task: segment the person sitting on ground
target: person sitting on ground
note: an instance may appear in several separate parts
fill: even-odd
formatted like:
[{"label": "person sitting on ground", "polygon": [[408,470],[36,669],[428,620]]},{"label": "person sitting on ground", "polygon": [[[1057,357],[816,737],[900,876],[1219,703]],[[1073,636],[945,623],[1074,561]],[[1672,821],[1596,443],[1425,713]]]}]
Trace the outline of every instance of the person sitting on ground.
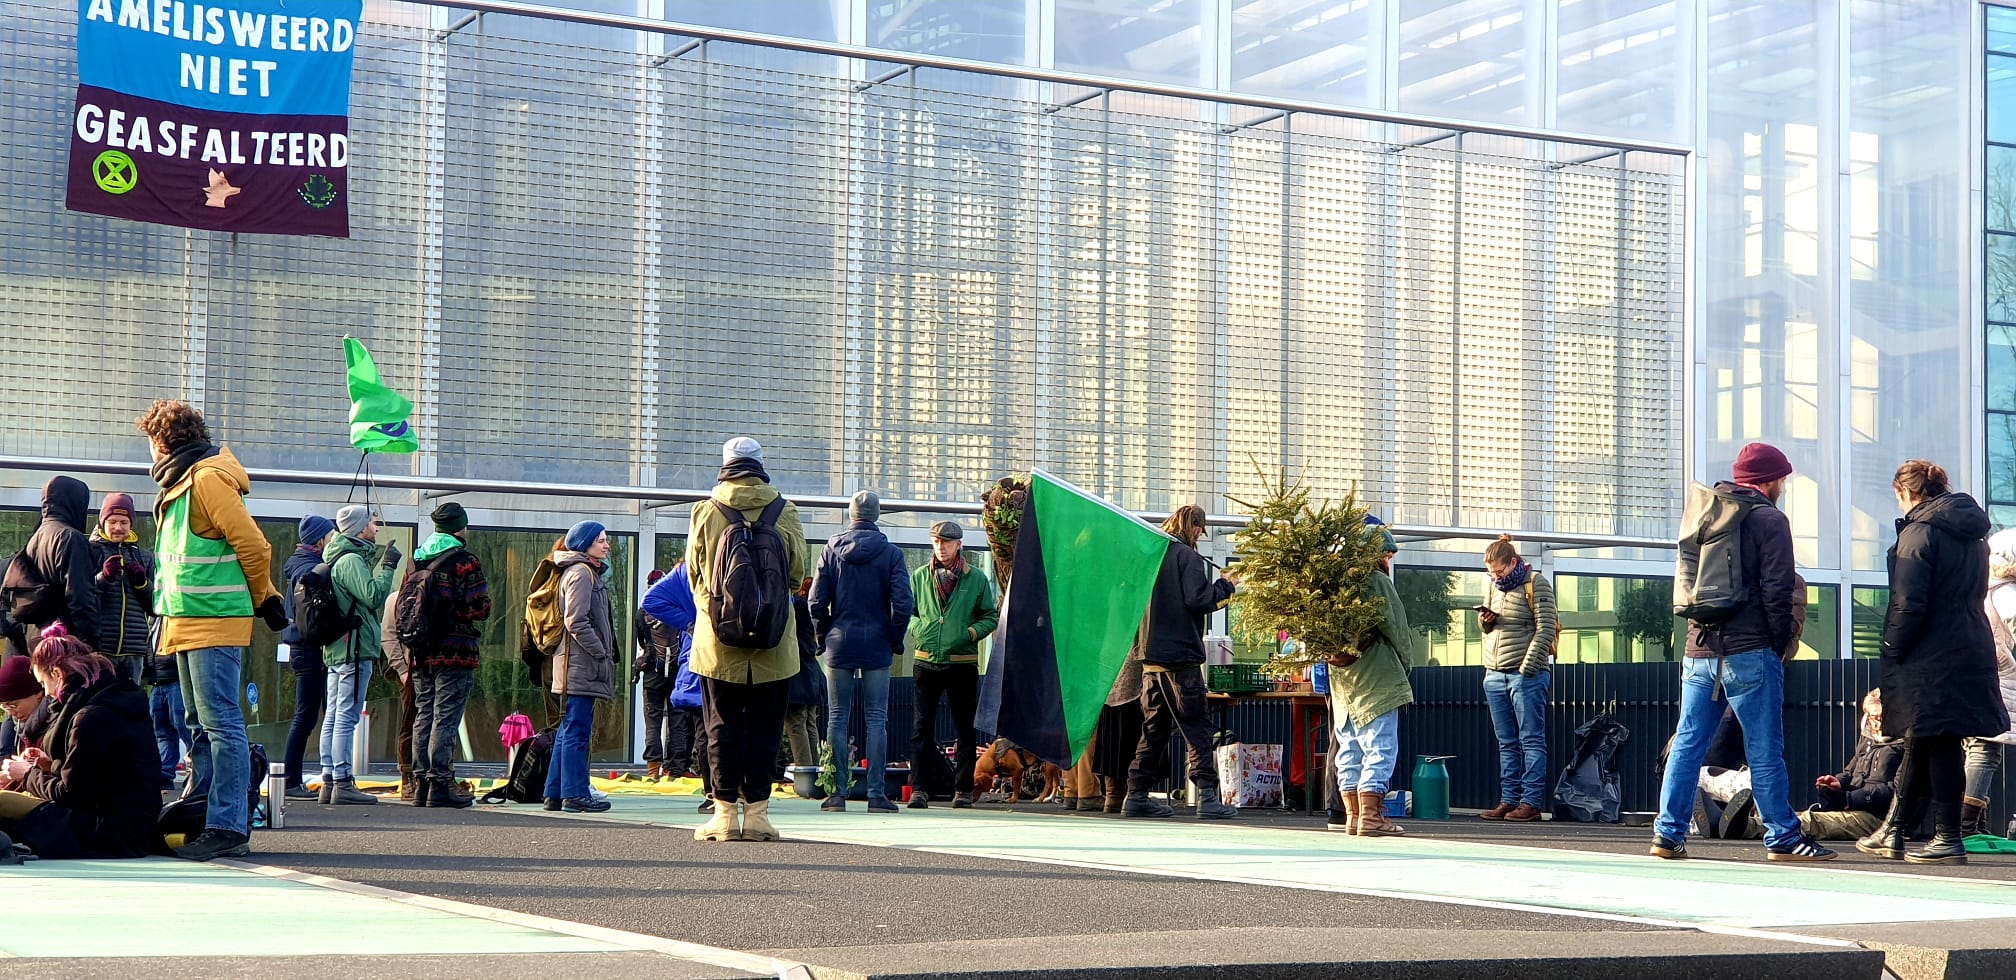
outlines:
[{"label": "person sitting on ground", "polygon": [[31,666],[47,695],[58,702],[45,749],[30,748],[3,763],[6,781],[19,789],[0,790],[0,828],[43,858],[127,858],[148,856],[156,839],[155,824],[160,805],[156,749],[147,701],[136,683],[118,675],[112,662],[66,632],[46,628],[32,655]]},{"label": "person sitting on ground", "polygon": [[[1817,776],[1814,785],[1818,802],[1797,814],[1802,832],[1816,840],[1858,840],[1878,828],[1894,797],[1896,773],[1903,759],[1904,739],[1882,735],[1882,702],[1880,689],[1872,689],[1863,699],[1858,735],[1851,761],[1840,773]],[[1754,807],[1746,793],[1737,806],[1731,807],[1722,835],[1726,838],[1761,839],[1766,831],[1761,821],[1754,819]]]},{"label": "person sitting on ground", "polygon": [[5,742],[0,742],[0,759],[13,756],[29,748],[46,749],[43,740],[53,716],[54,703],[46,695],[32,671],[30,656],[13,656],[0,665],[0,708],[11,723],[7,730]]}]

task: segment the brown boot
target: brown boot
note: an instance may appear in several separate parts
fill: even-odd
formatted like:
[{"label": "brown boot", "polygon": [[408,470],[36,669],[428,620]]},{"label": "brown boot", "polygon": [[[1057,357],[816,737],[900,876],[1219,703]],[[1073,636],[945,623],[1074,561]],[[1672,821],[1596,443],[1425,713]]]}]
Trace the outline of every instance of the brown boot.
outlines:
[{"label": "brown boot", "polygon": [[399,798],[403,801],[412,802],[416,799],[418,784],[411,769],[400,769],[400,789]]},{"label": "brown boot", "polygon": [[664,774],[662,761],[654,761],[649,762],[645,779],[649,781],[658,781]]},{"label": "brown boot", "polygon": [[1987,826],[1986,812],[1990,801],[1970,796],[1962,796],[1960,836],[1963,838],[1979,834],[1991,833]]},{"label": "brown boot", "polygon": [[1359,829],[1358,836],[1379,837],[1405,835],[1405,830],[1384,815],[1384,794],[1374,791],[1361,791],[1356,793],[1359,803]]},{"label": "brown boot", "polygon": [[1107,814],[1120,813],[1123,807],[1126,793],[1124,783],[1121,779],[1111,778],[1106,781],[1106,787],[1103,810]]},{"label": "brown boot", "polygon": [[1355,792],[1341,792],[1340,797],[1346,813],[1346,820],[1342,831],[1348,835],[1359,835],[1361,826],[1360,807],[1359,800]]}]

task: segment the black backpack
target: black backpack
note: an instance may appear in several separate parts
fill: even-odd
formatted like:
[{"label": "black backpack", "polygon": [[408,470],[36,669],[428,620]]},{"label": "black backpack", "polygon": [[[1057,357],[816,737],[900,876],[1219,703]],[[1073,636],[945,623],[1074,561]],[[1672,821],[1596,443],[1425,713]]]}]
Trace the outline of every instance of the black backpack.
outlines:
[{"label": "black backpack", "polygon": [[512,759],[505,783],[487,792],[479,801],[485,804],[542,802],[551,759],[556,729],[549,727],[518,747]]},{"label": "black backpack", "polygon": [[24,549],[15,553],[5,563],[4,577],[0,577],[0,594],[4,594],[8,615],[17,623],[38,625],[49,623],[61,617],[65,610],[64,594],[59,587],[46,581]]},{"label": "black backpack", "polygon": [[786,503],[781,496],[767,505],[755,522],[748,521],[739,511],[718,501],[711,501],[728,522],[716,541],[707,610],[717,639],[728,646],[749,649],[770,649],[780,644],[790,624],[793,583],[789,581],[789,558],[787,544],[774,526]]},{"label": "black backpack", "polygon": [[[193,777],[184,787],[180,795],[164,806],[157,820],[157,832],[163,839],[159,843],[164,854],[171,852],[165,841],[166,836],[179,834],[191,841],[207,828],[208,794],[192,794]],[[248,781],[248,825],[244,831],[249,835],[254,828],[270,827],[270,817],[262,792],[269,774],[269,763],[262,744],[249,743],[250,777]]]},{"label": "black backpack", "polygon": [[325,561],[316,565],[295,582],[293,596],[294,624],[304,646],[317,649],[328,646],[359,627],[362,620],[353,613],[344,612],[333,584],[331,563]]},{"label": "black backpack", "polygon": [[435,585],[438,573],[444,564],[465,550],[456,548],[437,556],[426,564],[415,569],[401,586],[394,610],[394,633],[409,652],[433,649],[446,634],[446,619],[437,608]]},{"label": "black backpack", "polygon": [[1741,526],[1751,510],[1760,505],[1754,500],[1695,484],[1690,487],[1683,515],[1673,590],[1673,613],[1701,626],[1715,626],[1734,616],[1750,599],[1750,588],[1743,575]]}]

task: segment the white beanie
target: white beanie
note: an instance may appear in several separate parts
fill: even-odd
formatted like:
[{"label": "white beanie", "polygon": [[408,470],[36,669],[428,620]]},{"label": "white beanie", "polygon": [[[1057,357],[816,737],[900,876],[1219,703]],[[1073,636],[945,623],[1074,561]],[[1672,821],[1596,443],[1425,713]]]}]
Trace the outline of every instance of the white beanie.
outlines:
[{"label": "white beanie", "polygon": [[1990,550],[1989,561],[1991,569],[2000,566],[2016,564],[2016,527],[1998,532],[1988,538],[1988,545]]},{"label": "white beanie", "polygon": [[336,525],[339,532],[346,535],[353,536],[361,533],[370,525],[371,513],[366,505],[354,504],[342,508],[337,512]]},{"label": "white beanie", "polygon": [[722,463],[726,465],[740,459],[750,460],[759,464],[763,462],[761,445],[754,438],[744,437],[734,437],[723,443],[722,450]]}]

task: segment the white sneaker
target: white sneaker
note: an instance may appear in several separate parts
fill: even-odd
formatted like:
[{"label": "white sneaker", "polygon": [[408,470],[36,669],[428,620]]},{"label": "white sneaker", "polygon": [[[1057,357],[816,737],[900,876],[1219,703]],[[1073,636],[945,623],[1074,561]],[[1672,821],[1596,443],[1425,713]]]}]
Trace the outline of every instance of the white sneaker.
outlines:
[{"label": "white sneaker", "polygon": [[591,786],[590,791],[590,797],[598,801],[605,801],[609,800],[609,795],[605,792]]}]

